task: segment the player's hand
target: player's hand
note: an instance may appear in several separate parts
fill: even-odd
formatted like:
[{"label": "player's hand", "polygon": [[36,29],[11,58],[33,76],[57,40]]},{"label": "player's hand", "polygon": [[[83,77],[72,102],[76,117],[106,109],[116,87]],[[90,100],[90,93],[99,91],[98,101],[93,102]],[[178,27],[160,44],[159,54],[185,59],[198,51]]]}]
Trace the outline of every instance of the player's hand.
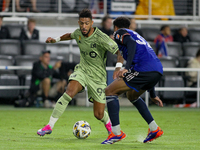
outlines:
[{"label": "player's hand", "polygon": [[120,76],[118,75],[121,68],[122,67],[117,67],[119,68],[116,68],[113,74],[113,78],[114,80],[118,78]]},{"label": "player's hand", "polygon": [[155,98],[151,98],[152,101],[157,105],[161,107],[163,107],[163,104],[161,100],[157,95]]},{"label": "player's hand", "polygon": [[48,37],[46,41],[46,43],[56,43],[56,40],[54,38]]},{"label": "player's hand", "polygon": [[119,77],[122,78],[125,76],[123,75],[129,71],[126,69],[122,69],[124,70],[120,70],[118,74]]}]

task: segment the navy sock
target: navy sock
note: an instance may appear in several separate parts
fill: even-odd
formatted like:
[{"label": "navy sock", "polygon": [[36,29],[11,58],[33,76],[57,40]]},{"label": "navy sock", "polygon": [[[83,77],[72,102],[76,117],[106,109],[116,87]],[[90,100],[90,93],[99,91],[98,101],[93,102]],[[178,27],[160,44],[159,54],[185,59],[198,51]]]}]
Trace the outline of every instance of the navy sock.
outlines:
[{"label": "navy sock", "polygon": [[130,102],[136,107],[141,115],[145,120],[148,124],[152,122],[154,120],[148,108],[142,98],[139,98],[135,101]]},{"label": "navy sock", "polygon": [[118,96],[108,96],[106,97],[107,107],[109,115],[112,125],[113,126],[119,125],[120,121],[119,123],[119,109],[120,111],[119,105]]}]

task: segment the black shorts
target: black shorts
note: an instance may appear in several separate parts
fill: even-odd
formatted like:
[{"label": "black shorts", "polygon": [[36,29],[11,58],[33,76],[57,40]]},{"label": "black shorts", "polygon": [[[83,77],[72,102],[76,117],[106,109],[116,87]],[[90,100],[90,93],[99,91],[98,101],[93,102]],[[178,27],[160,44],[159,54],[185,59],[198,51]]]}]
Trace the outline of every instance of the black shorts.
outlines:
[{"label": "black shorts", "polygon": [[158,72],[154,71],[150,72],[139,72],[132,70],[130,71],[132,72],[129,72],[125,73],[125,77],[122,79],[125,81],[126,85],[132,89],[133,89],[138,92],[141,90],[149,90],[155,86],[158,82],[162,76],[162,74]]}]

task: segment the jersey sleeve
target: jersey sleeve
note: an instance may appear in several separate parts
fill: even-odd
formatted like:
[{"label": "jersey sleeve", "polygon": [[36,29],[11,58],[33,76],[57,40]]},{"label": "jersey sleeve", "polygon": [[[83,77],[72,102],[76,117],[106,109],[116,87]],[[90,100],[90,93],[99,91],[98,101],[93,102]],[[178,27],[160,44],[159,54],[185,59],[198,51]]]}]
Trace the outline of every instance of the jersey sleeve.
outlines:
[{"label": "jersey sleeve", "polygon": [[77,29],[72,33],[70,34],[72,35],[70,35],[72,39],[75,39],[77,31],[79,30]]},{"label": "jersey sleeve", "polygon": [[130,36],[130,34],[128,33],[129,32],[123,29],[120,29],[116,31],[114,35],[114,38],[115,42],[119,44],[123,44],[124,37],[126,36]]},{"label": "jersey sleeve", "polygon": [[101,44],[104,48],[105,49],[112,53],[113,54],[115,54],[118,50],[119,49],[117,43],[109,37],[107,35],[103,35],[105,36],[102,38]]}]

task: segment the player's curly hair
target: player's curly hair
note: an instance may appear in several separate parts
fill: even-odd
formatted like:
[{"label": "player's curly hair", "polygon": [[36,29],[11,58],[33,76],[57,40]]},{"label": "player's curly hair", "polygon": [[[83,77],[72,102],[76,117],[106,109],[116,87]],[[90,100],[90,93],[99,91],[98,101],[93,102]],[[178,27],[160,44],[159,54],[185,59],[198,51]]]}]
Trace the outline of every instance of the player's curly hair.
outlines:
[{"label": "player's curly hair", "polygon": [[82,12],[81,10],[79,14],[79,18],[90,18],[92,21],[92,14],[90,10],[86,8],[82,10]]},{"label": "player's curly hair", "polygon": [[113,25],[118,27],[119,28],[129,28],[130,24],[130,20],[128,18],[124,17],[119,17],[115,19],[113,23]]}]

